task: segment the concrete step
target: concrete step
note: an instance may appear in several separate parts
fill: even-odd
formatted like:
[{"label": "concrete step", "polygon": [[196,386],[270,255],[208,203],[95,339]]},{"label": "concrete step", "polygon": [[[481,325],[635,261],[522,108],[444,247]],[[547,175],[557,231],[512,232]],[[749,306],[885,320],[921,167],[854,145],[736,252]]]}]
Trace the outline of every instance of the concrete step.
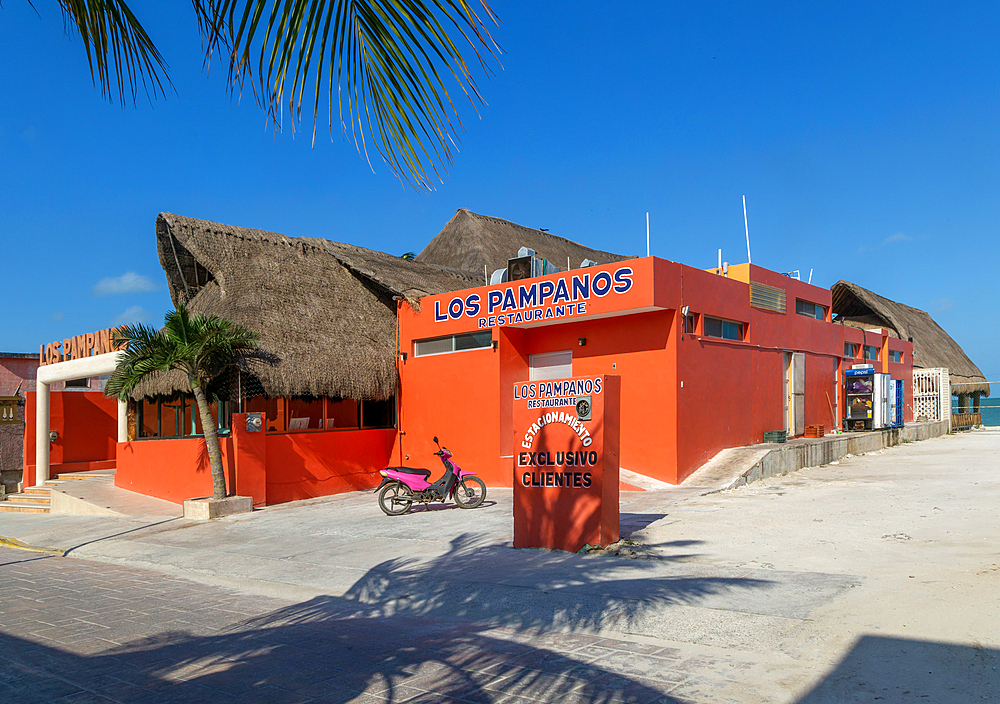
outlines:
[{"label": "concrete step", "polygon": [[40,513],[45,514],[50,513],[52,507],[47,503],[34,503],[20,502],[7,500],[0,502],[0,513]]},{"label": "concrete step", "polygon": [[51,495],[47,493],[43,494],[34,494],[23,493],[19,494],[12,494],[7,496],[7,501],[17,503],[42,504],[49,505],[51,502]]},{"label": "concrete step", "polygon": [[51,513],[51,489],[47,487],[27,487],[20,493],[9,494],[5,501],[0,502],[0,512],[45,513]]}]

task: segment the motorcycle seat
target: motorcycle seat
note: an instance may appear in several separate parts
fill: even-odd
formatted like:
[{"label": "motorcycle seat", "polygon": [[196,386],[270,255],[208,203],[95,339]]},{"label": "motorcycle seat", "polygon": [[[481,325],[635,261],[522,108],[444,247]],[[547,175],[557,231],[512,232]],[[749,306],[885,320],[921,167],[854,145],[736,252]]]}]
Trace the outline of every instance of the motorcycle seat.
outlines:
[{"label": "motorcycle seat", "polygon": [[401,473],[407,474],[420,475],[426,478],[431,475],[431,471],[427,469],[421,468],[399,467],[388,467],[385,469]]}]

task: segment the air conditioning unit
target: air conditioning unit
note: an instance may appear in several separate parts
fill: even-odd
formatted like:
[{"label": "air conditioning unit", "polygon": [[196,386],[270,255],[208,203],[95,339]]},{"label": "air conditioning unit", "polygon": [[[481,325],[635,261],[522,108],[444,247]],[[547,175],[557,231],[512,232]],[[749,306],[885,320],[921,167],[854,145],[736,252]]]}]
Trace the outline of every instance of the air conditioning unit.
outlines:
[{"label": "air conditioning unit", "polygon": [[562,271],[546,259],[536,257],[534,250],[526,247],[520,247],[517,257],[509,259],[506,271],[506,281],[515,281],[542,276]]}]

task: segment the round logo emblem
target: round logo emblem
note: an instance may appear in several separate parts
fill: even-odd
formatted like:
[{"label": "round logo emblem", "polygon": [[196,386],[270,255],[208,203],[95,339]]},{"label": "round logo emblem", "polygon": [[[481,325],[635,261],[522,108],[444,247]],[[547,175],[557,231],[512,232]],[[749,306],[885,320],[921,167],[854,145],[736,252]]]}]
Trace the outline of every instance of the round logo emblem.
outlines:
[{"label": "round logo emblem", "polygon": [[585,399],[581,399],[576,402],[576,407],[578,418],[585,418],[589,417],[591,410],[589,401]]}]

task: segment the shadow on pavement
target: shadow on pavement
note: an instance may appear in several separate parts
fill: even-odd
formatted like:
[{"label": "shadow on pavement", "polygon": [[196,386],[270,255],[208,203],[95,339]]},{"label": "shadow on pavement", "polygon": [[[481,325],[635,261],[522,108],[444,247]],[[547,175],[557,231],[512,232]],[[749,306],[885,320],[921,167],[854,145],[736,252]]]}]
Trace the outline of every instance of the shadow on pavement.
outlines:
[{"label": "shadow on pavement", "polygon": [[595,650],[617,655],[612,651],[596,647],[599,637],[584,637],[570,643],[576,652],[562,653],[543,647],[549,641],[543,634],[535,645],[532,637],[500,638],[451,624],[405,617],[373,619],[351,618],[339,610],[336,600],[320,598],[240,624],[219,635],[199,636],[179,632],[165,633],[87,655],[0,634],[0,659],[5,675],[0,681],[0,700],[25,704],[60,702],[261,702],[322,702],[377,701],[439,702],[461,699],[466,702],[571,701],[598,704],[617,702],[681,702],[665,693],[677,684],[670,679],[671,652],[660,658],[620,651],[617,656],[647,677],[620,674],[589,663]]},{"label": "shadow on pavement", "polygon": [[831,704],[843,702],[921,702],[945,703],[999,701],[1000,695],[1000,650],[974,646],[868,635],[861,637],[835,668],[813,689],[796,704]]},{"label": "shadow on pavement", "polygon": [[[448,553],[428,561],[393,557],[368,570],[344,595],[344,602],[356,604],[356,614],[371,617],[405,614],[428,617],[472,619],[486,625],[519,629],[556,627],[578,629],[624,627],[644,613],[668,604],[692,604],[710,595],[771,588],[772,581],[745,577],[635,576],[636,571],[654,571],[662,562],[603,557],[591,557],[548,551],[499,551],[467,533],[453,539]],[[615,569],[627,567],[630,577],[617,579]],[[503,571],[503,585],[489,578]]]},{"label": "shadow on pavement", "polygon": [[[453,540],[448,554],[426,561],[390,559],[369,570],[344,597],[320,597],[235,623],[202,623],[192,603],[192,631],[163,632],[147,638],[155,626],[136,631],[137,638],[120,646],[88,636],[85,642],[58,643],[64,628],[81,627],[71,618],[66,627],[54,626],[43,644],[0,634],[0,664],[13,676],[0,680],[0,701],[37,702],[129,701],[172,702],[232,701],[238,698],[254,702],[300,701],[347,702],[364,693],[379,701],[435,702],[461,699],[468,702],[567,701],[598,704],[624,702],[681,702],[668,693],[691,675],[675,649],[584,634],[546,630],[606,626],[609,620],[633,617],[658,604],[684,604],[711,593],[768,588],[769,582],[755,579],[635,576],[646,567],[639,561],[628,561],[629,579],[615,579],[617,559],[534,551],[489,550],[466,534]],[[505,556],[521,571],[526,587],[497,585],[490,579],[492,562]],[[122,630],[129,634],[129,595],[120,593]],[[45,601],[11,610],[48,608]],[[504,566],[509,580],[512,565]]]}]

